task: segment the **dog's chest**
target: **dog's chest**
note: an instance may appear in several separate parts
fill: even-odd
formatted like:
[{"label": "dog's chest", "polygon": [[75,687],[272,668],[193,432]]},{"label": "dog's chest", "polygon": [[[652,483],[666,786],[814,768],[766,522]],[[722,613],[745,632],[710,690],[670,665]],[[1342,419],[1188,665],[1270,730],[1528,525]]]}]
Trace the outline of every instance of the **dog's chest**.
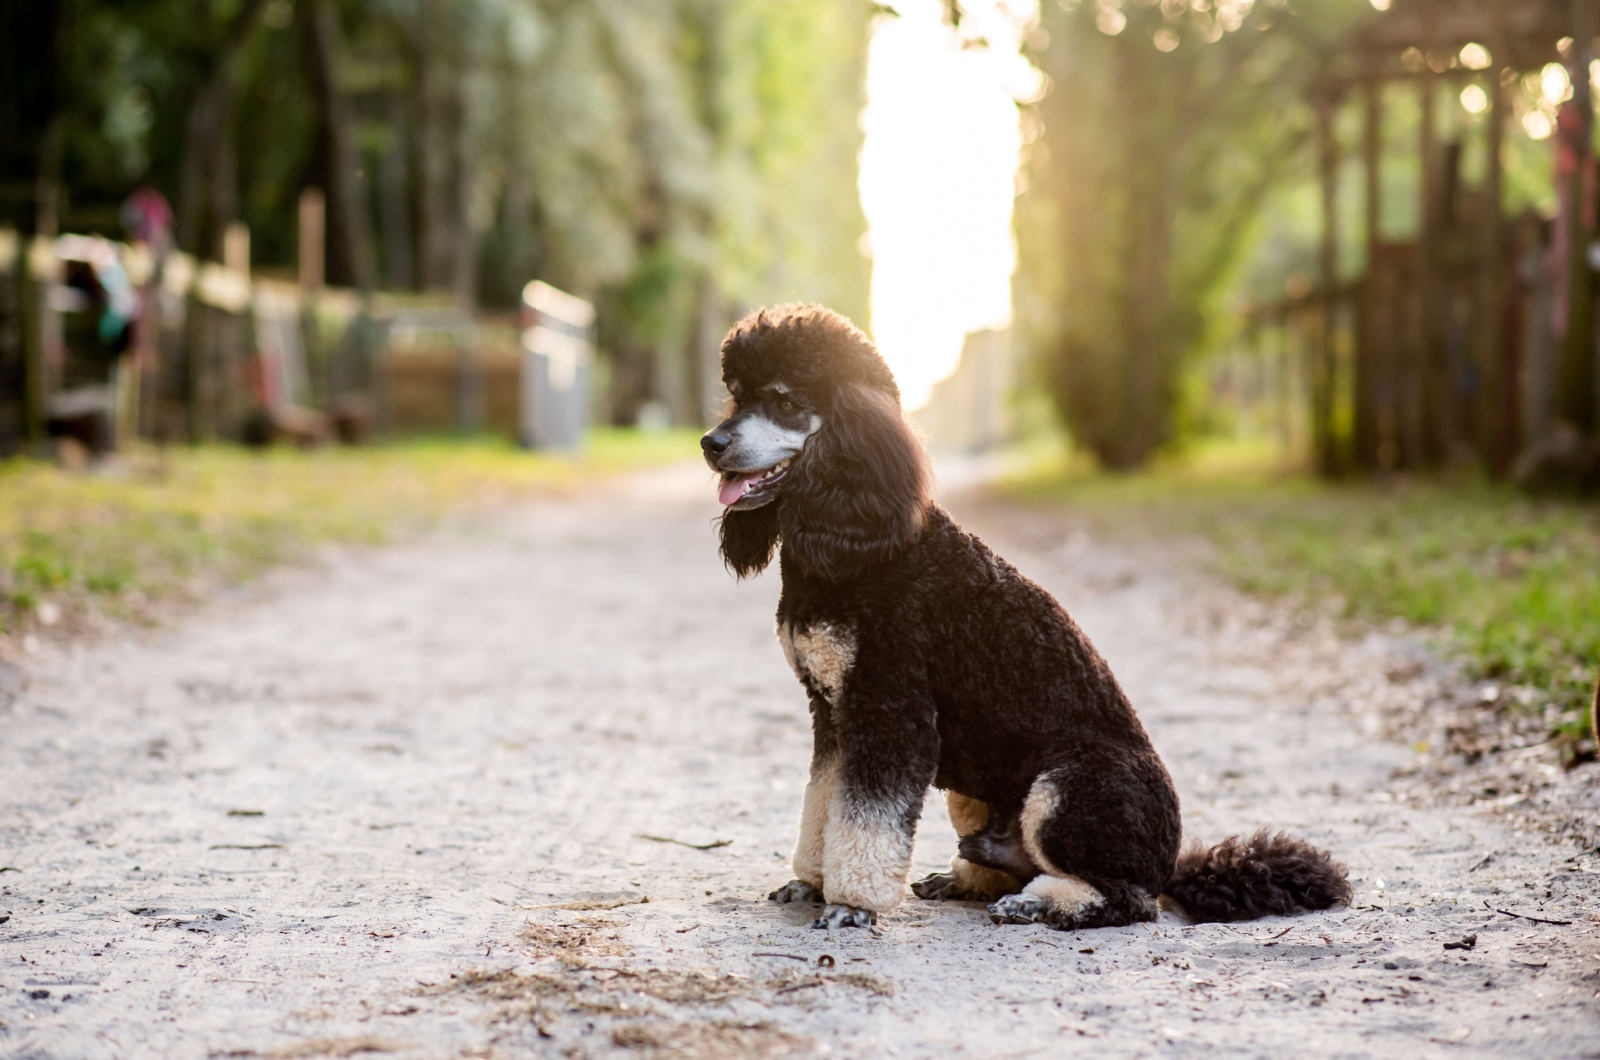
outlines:
[{"label": "dog's chest", "polygon": [[799,627],[780,621],[776,627],[777,638],[792,669],[799,678],[820,693],[832,704],[838,701],[856,657],[856,638],[847,626],[830,623],[819,623],[806,627]]}]

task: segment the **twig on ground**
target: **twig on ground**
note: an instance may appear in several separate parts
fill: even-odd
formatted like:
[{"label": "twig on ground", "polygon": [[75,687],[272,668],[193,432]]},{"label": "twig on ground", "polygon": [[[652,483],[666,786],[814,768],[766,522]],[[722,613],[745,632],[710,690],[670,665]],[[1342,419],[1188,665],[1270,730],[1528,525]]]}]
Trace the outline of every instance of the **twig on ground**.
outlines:
[{"label": "twig on ground", "polygon": [[810,958],[800,955],[772,952],[758,952],[751,955],[753,957],[772,957],[796,960],[805,963],[810,963]]},{"label": "twig on ground", "polygon": [[1294,925],[1285,928],[1281,931],[1275,934],[1262,938],[1257,938],[1257,941],[1269,941],[1281,938],[1293,930]]},{"label": "twig on ground", "polygon": [[804,989],[816,987],[824,985],[825,980],[820,978],[790,985],[777,989],[775,993],[780,994],[784,994]]},{"label": "twig on ground", "polygon": [[1553,920],[1515,912],[1490,906],[1486,900],[1484,904],[1486,908],[1490,908],[1495,912],[1516,918],[1524,919],[1533,922],[1559,926],[1568,926],[1573,922],[1566,920]]},{"label": "twig on ground", "polygon": [[703,844],[697,844],[673,838],[639,833],[638,838],[661,843],[673,844],[704,851],[729,846],[734,842],[730,839],[718,840]]},{"label": "twig on ground", "polygon": [[631,898],[603,901],[577,901],[516,907],[528,911],[551,910],[580,911],[592,911],[613,909],[635,904],[646,904],[651,901],[647,895],[636,898]]}]

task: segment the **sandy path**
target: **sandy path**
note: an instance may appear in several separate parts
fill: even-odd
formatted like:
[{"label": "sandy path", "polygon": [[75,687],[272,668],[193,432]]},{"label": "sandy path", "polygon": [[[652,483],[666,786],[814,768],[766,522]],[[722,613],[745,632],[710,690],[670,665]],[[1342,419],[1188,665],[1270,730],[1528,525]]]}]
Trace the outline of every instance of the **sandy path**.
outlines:
[{"label": "sandy path", "polygon": [[[1322,705],[1283,699],[1273,665],[1196,620],[1200,583],[1172,572],[1138,571],[1128,553],[968,504],[972,524],[1064,600],[1128,685],[1184,796],[1188,833],[1210,839],[1265,823],[1292,828],[1336,849],[1357,882],[1356,908],[1292,919],[1190,927],[1178,921],[1077,934],[990,925],[981,907],[908,901],[875,936],[811,931],[804,911],[761,900],[786,873],[809,742],[804,702],[770,634],[776,579],[735,586],[715,558],[706,476],[684,468],[622,483],[586,500],[550,501],[410,546],[287,572],[166,632],[38,657],[20,699],[0,694],[0,869],[0,985],[0,1056],[405,1055],[1046,1056],[1072,1050],[1105,1054],[1600,1055],[1599,861],[1469,811],[1396,802],[1388,781],[1410,752],[1363,735]],[[954,845],[940,802],[930,801],[916,871],[939,868]],[[1490,913],[1483,903],[1562,921],[1557,927]],[[721,846],[703,851],[642,838],[646,835]],[[1442,949],[1474,932],[1475,950]]]}]

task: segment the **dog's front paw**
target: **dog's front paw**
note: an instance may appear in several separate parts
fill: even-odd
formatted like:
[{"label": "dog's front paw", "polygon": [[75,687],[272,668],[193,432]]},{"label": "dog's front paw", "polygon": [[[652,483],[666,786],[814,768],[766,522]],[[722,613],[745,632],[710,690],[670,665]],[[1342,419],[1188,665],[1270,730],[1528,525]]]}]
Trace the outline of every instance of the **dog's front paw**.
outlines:
[{"label": "dog's front paw", "polygon": [[987,907],[991,920],[997,924],[1021,924],[1044,923],[1055,926],[1052,908],[1046,902],[1035,896],[1018,893],[1004,896]]},{"label": "dog's front paw", "polygon": [[971,897],[955,873],[933,873],[911,884],[913,895],[926,900],[952,900],[956,901],[967,900]]},{"label": "dog's front paw", "polygon": [[818,888],[802,880],[795,879],[769,894],[769,900],[781,903],[813,903],[821,901],[821,894]]},{"label": "dog's front paw", "polygon": [[844,927],[854,927],[869,928],[875,925],[876,916],[872,911],[847,905],[830,903],[826,905],[822,914],[813,924],[813,928],[831,930]]}]

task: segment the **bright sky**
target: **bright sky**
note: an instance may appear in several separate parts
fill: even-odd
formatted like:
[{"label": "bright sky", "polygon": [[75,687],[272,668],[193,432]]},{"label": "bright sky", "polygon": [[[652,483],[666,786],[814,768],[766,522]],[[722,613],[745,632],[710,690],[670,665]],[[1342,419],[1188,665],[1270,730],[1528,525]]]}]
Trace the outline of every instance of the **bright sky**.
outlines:
[{"label": "bright sky", "polygon": [[933,384],[955,368],[966,332],[1009,324],[1011,317],[1010,278],[1016,261],[1011,222],[1020,137],[1016,100],[1037,92],[1037,72],[1017,54],[1017,20],[1031,17],[1037,6],[1029,0],[969,3],[963,31],[989,38],[991,47],[963,49],[957,35],[940,21],[941,0],[895,0],[901,18],[881,17],[871,45],[860,186],[873,262],[871,332],[899,381],[908,409],[925,403]]}]

